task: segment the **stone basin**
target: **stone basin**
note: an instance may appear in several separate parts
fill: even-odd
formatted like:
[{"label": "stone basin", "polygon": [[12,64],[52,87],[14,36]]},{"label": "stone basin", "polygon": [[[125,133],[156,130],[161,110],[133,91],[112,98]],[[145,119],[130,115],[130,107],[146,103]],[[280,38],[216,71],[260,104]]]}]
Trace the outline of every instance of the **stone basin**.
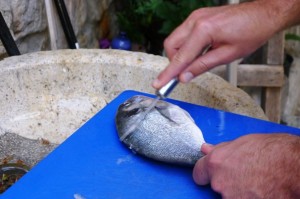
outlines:
[{"label": "stone basin", "polygon": [[[0,94],[1,98],[0,107],[0,160],[8,159],[12,161],[21,160],[31,167],[43,157],[61,143],[97,112],[124,90],[134,90],[151,93],[155,90],[149,85],[157,75],[168,63],[167,58],[144,53],[115,50],[81,49],[79,50],[63,50],[39,52],[6,58],[0,62]],[[169,97],[176,99],[262,119],[267,119],[262,110],[244,91],[231,85],[219,77],[211,73],[207,72],[185,85],[179,85]]]}]

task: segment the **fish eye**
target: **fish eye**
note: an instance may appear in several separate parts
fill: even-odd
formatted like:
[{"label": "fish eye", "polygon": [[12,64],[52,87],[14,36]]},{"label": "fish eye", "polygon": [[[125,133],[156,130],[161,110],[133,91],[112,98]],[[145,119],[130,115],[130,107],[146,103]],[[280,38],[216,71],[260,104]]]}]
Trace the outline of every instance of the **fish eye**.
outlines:
[{"label": "fish eye", "polygon": [[130,117],[135,115],[139,113],[140,112],[140,108],[135,108],[127,112],[127,116]]},{"label": "fish eye", "polygon": [[131,103],[129,102],[127,102],[123,104],[125,105],[123,106],[127,107],[131,105]]}]

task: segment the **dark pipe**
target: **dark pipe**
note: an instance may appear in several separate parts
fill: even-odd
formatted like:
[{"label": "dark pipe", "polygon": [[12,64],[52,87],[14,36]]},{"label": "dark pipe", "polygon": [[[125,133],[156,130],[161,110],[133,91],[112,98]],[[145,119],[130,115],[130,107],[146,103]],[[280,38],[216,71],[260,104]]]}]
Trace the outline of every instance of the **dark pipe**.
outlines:
[{"label": "dark pipe", "polygon": [[7,25],[1,12],[0,13],[0,38],[8,55],[11,56],[20,55],[20,52],[11,34]]},{"label": "dark pipe", "polygon": [[78,49],[79,47],[74,31],[68,14],[64,0],[54,0],[55,5],[61,22],[62,27],[64,31],[68,44],[70,49]]}]

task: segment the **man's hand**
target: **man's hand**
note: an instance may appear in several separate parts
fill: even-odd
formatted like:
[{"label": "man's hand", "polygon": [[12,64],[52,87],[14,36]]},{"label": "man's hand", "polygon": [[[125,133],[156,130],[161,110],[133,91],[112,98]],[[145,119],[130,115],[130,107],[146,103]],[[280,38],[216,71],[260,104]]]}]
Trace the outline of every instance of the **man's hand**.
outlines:
[{"label": "man's hand", "polygon": [[[272,35],[281,30],[300,21],[300,5],[298,0],[256,0],[258,1],[244,3],[236,5],[230,5],[219,7],[202,8],[195,11],[165,40],[164,46],[170,63],[165,70],[161,72],[157,79],[153,82],[152,86],[157,89],[163,86],[173,78],[179,76],[179,80],[184,83],[189,81],[198,75],[216,66],[228,63],[236,59],[241,58],[251,53],[264,44]],[[202,55],[203,51],[209,47],[208,53]]]},{"label": "man's hand", "polygon": [[242,137],[234,141],[213,146],[206,144],[202,145],[202,153],[208,154],[197,162],[194,168],[193,177],[195,182],[200,185],[205,185],[211,183],[212,189],[221,194],[223,198],[228,198],[232,199],[239,198],[249,199],[260,198],[275,198],[279,199],[296,198],[300,198],[300,137],[287,134],[255,134]]}]

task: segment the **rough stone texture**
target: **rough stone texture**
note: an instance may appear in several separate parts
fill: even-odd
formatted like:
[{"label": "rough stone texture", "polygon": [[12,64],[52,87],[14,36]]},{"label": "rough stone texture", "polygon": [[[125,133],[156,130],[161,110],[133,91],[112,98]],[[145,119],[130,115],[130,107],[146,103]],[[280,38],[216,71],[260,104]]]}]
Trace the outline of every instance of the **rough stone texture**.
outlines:
[{"label": "rough stone texture", "polygon": [[[0,1],[0,10],[6,22],[8,27],[10,28],[11,27],[12,19],[12,14],[10,8],[10,1],[2,1],[4,0]],[[3,46],[1,40],[0,41],[0,59],[7,56],[6,51]],[[11,32],[11,33],[14,38],[14,35],[12,31]]]},{"label": "rough stone texture", "polygon": [[[35,139],[43,138],[55,143],[60,143],[65,139],[107,103],[123,91],[131,89],[153,93],[154,89],[149,84],[154,78],[168,63],[167,58],[145,54],[114,50],[60,50],[62,51],[41,52],[8,58],[0,62],[0,73],[2,77],[0,81],[1,109],[0,131],[5,132],[12,132],[28,138]],[[242,114],[265,119],[263,112],[245,92],[232,86],[217,76],[207,72],[189,84],[179,86],[170,97],[181,100]]]},{"label": "rough stone texture", "polygon": [[[8,26],[9,27],[19,49],[21,53],[25,53],[37,51],[42,50],[49,49],[49,38],[47,30],[47,25],[44,1],[36,0],[26,0],[28,1],[16,0],[11,1],[9,0],[2,0],[0,8],[1,12],[4,13],[4,17]],[[2,47],[1,52],[5,51]],[[6,7],[2,7],[3,4]]]},{"label": "rough stone texture", "polygon": [[[50,42],[45,5],[45,0],[0,0],[0,10],[4,16],[7,24],[11,31],[11,33],[14,38],[21,53],[22,54],[44,50],[50,50]],[[100,22],[104,11],[108,9],[112,1],[113,0],[83,0],[79,1],[65,1],[73,27],[79,43],[82,48],[98,48],[98,40],[100,36]],[[4,47],[0,41],[0,59],[7,56]]]},{"label": "rough stone texture", "polygon": [[22,137],[13,133],[5,133],[4,135],[0,136],[0,161],[2,162],[15,163],[20,161],[22,162],[30,168],[37,164],[42,158],[53,150],[57,145],[49,143],[47,140],[33,140]]},{"label": "rough stone texture", "polygon": [[80,1],[65,1],[66,7],[67,7],[74,30],[81,48],[99,48],[98,39],[100,38],[101,32],[100,22],[106,10],[108,10],[112,0],[82,0]]}]

